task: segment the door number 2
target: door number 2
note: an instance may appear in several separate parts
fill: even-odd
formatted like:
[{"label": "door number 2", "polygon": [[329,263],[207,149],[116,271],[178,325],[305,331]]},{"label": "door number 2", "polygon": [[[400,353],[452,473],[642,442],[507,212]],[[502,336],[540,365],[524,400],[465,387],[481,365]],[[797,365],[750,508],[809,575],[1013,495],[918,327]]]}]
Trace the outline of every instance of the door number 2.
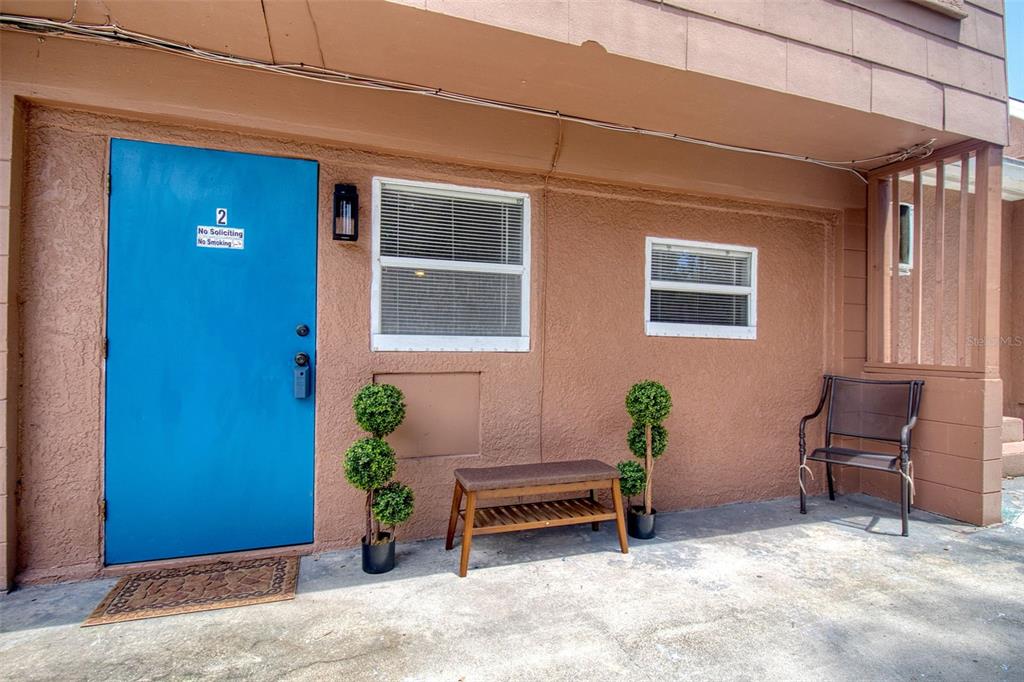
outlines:
[{"label": "door number 2", "polygon": [[223,208],[216,208],[216,225],[228,225],[228,218],[227,209]]}]

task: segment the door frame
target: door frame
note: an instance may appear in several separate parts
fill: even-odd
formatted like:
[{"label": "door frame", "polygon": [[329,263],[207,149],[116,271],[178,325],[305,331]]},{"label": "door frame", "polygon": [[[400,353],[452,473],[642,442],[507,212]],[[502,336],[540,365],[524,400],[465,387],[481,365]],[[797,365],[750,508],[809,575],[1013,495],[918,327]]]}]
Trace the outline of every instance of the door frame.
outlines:
[{"label": "door frame", "polygon": [[[103,288],[100,304],[102,354],[100,368],[98,441],[101,455],[99,466],[99,497],[97,501],[98,545],[98,562],[101,575],[110,576],[124,575],[141,567],[168,566],[217,560],[238,560],[268,556],[298,556],[317,544],[317,436],[319,417],[319,394],[317,377],[319,366],[320,348],[319,261],[321,218],[320,174],[321,164],[319,159],[239,149],[226,146],[212,146],[193,144],[191,139],[179,140],[157,139],[161,136],[146,137],[124,134],[107,134],[104,141],[103,214],[101,275]],[[312,484],[312,542],[299,544],[160,559],[110,565],[106,559],[107,442],[107,348],[109,311],[110,275],[111,165],[112,161],[111,144],[114,139],[224,152],[309,161],[316,163],[317,172],[314,219],[314,289],[313,293],[314,317],[313,413]]]}]

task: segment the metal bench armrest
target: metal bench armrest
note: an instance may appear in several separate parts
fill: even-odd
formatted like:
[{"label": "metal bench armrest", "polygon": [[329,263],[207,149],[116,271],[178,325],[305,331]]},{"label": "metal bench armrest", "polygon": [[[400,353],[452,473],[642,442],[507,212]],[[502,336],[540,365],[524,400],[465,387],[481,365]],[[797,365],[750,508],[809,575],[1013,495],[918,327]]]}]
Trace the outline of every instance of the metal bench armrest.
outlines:
[{"label": "metal bench armrest", "polygon": [[806,452],[806,424],[810,421],[818,417],[823,411],[832,379],[832,375],[825,375],[822,386],[822,389],[818,405],[813,413],[803,416],[799,425],[799,439],[800,461],[803,465]]},{"label": "metal bench armrest", "polygon": [[901,428],[900,435],[900,449],[902,462],[906,463],[909,459],[911,433],[917,423],[921,397],[924,381],[914,381],[912,388],[912,400],[911,417],[909,422]]},{"label": "metal bench armrest", "polygon": [[900,443],[901,458],[905,460],[909,458],[910,440],[911,432],[916,425],[917,421],[917,417],[916,415],[911,418],[910,422],[901,428]]}]

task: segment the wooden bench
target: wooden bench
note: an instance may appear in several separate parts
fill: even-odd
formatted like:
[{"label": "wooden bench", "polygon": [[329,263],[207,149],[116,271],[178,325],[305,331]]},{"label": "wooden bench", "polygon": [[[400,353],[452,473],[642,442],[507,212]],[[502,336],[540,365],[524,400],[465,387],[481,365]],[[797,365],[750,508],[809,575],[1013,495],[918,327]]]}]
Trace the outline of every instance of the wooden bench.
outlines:
[{"label": "wooden bench", "polygon": [[[593,459],[492,467],[459,469],[454,472],[456,478],[449,524],[446,539],[446,550],[452,550],[458,519],[463,518],[463,534],[459,575],[464,578],[467,574],[472,538],[476,535],[589,523],[595,531],[601,521],[615,520],[621,552],[628,553],[624,515],[617,468]],[[480,501],[528,496],[573,493],[586,492],[587,496],[555,500],[478,507]],[[613,508],[609,509],[596,500],[597,490],[611,490]],[[466,499],[465,510],[461,508],[464,495]]]}]

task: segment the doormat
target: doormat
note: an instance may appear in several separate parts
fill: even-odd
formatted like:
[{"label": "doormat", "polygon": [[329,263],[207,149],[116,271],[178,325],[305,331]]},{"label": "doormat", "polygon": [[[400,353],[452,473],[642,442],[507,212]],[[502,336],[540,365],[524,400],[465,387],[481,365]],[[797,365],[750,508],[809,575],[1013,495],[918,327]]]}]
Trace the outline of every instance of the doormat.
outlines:
[{"label": "doormat", "polygon": [[83,627],[134,620],[294,599],[299,567],[298,557],[275,557],[230,562],[226,561],[144,572],[123,577],[83,623]]}]

